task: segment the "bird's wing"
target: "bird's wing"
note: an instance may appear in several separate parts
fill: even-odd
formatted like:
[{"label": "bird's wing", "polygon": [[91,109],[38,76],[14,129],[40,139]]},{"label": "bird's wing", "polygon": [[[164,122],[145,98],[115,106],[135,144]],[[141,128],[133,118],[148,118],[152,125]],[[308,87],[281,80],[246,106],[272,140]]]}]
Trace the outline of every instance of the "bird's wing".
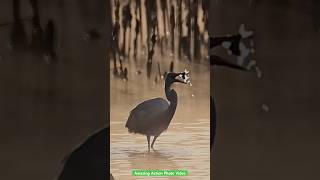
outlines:
[{"label": "bird's wing", "polygon": [[160,113],[168,109],[169,105],[169,103],[165,100],[161,98],[156,98],[148,100],[147,100],[141,103],[134,108],[130,113],[131,114],[141,112],[150,114],[148,113],[150,113],[154,115],[158,113]]},{"label": "bird's wing", "polygon": [[138,129],[142,128],[147,127],[153,123],[158,120],[158,115],[160,115],[168,109],[169,105],[169,103],[165,100],[161,98],[154,98],[156,99],[151,99],[143,102],[138,105],[131,111],[127,122],[126,125],[129,129]]}]

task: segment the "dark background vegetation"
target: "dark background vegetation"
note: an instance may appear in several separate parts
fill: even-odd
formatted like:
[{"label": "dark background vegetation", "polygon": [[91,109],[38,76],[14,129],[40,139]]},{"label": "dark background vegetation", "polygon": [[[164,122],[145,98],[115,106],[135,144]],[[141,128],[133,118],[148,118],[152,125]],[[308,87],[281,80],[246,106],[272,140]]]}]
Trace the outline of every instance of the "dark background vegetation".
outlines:
[{"label": "dark background vegetation", "polygon": [[[209,15],[210,36],[218,36],[234,33],[240,24],[245,23],[247,27],[255,31],[255,44],[256,48],[254,57],[262,71],[262,79],[257,78],[254,73],[247,73],[234,70],[219,68],[214,68],[214,77],[211,77],[212,85],[211,91],[216,98],[218,115],[217,120],[217,136],[213,162],[213,179],[222,180],[236,179],[241,180],[253,180],[288,179],[292,180],[305,179],[315,179],[319,178],[320,144],[318,142],[320,134],[319,129],[320,122],[319,117],[318,104],[320,99],[318,79],[320,75],[319,66],[319,42],[320,2],[315,0],[306,1],[300,0],[221,0],[217,1],[211,1]],[[266,104],[270,108],[268,112],[262,110],[262,104]]]}]

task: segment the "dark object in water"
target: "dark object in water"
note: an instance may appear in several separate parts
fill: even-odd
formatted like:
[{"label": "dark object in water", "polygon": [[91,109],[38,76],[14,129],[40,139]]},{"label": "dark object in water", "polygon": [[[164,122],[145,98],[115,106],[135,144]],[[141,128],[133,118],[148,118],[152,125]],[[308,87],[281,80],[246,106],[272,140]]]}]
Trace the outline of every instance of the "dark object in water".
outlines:
[{"label": "dark object in water", "polygon": [[81,145],[72,152],[66,160],[65,164],[61,173],[58,180],[105,180],[109,176],[110,172],[109,168],[109,163],[107,158],[109,155],[109,148],[107,148],[109,144],[109,137],[108,137],[110,130],[109,128],[104,128],[91,136]]},{"label": "dark object in water", "polygon": [[171,88],[171,85],[176,82],[187,84],[180,76],[185,73],[174,73],[172,72],[167,74],[165,81],[165,91],[167,100],[160,98],[156,98],[144,101],[138,105],[131,111],[128,119],[126,123],[125,127],[127,127],[130,133],[138,133],[147,136],[148,146],[149,151],[150,149],[150,137],[154,136],[151,146],[152,149],[157,138],[161,133],[167,129],[175,113],[177,105],[177,94],[175,90]]}]

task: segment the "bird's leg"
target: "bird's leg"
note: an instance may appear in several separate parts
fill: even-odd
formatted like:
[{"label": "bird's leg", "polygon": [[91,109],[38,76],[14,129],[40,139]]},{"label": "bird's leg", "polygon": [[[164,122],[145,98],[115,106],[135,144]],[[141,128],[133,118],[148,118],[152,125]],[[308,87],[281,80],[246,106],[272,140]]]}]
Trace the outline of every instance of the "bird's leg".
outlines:
[{"label": "bird's leg", "polygon": [[155,135],[157,136],[154,136],[151,146],[152,150],[154,145],[154,144],[156,140],[159,135]]},{"label": "bird's leg", "polygon": [[150,136],[147,136],[148,145],[148,149],[150,152]]}]

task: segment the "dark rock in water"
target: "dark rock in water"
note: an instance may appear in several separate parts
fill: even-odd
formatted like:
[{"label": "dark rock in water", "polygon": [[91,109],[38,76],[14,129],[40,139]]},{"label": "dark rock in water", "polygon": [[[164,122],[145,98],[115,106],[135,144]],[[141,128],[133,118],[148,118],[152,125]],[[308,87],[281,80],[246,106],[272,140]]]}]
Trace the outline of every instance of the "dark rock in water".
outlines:
[{"label": "dark rock in water", "polygon": [[109,163],[107,158],[109,155],[109,148],[107,148],[109,144],[109,136],[110,128],[105,128],[89,137],[86,141],[72,152],[67,158],[65,164],[61,173],[58,180],[106,180],[106,178],[110,172],[109,167]]}]

